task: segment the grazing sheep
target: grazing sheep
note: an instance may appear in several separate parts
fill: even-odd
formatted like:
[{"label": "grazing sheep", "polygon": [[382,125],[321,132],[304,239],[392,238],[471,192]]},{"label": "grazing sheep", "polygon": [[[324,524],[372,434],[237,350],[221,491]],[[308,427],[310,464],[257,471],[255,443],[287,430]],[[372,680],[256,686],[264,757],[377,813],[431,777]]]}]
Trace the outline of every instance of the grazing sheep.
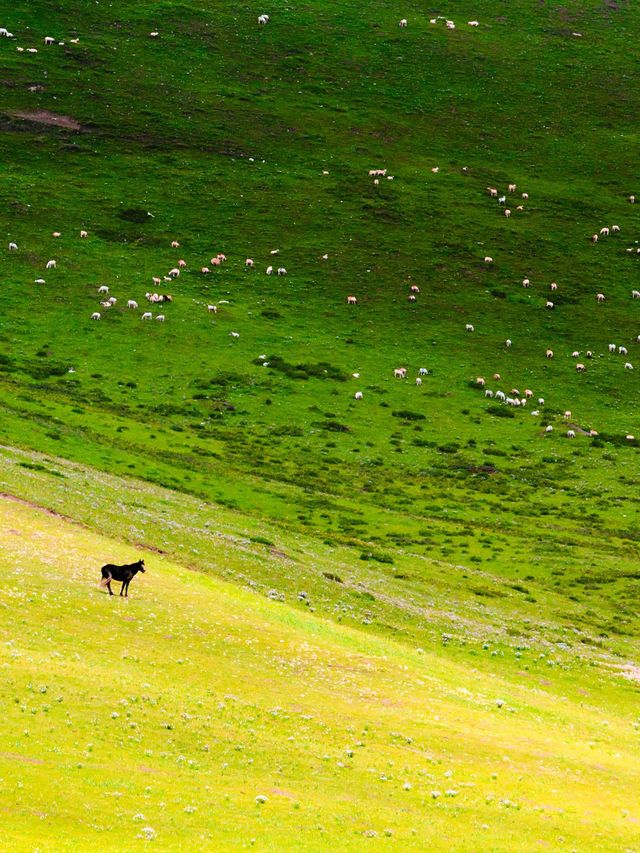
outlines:
[{"label": "grazing sheep", "polygon": [[635,440],[635,436],[631,434],[628,434],[625,436],[626,440],[632,441]]},{"label": "grazing sheep", "polygon": [[210,304],[206,306],[209,313],[217,313],[217,306],[213,304]]},{"label": "grazing sheep", "polygon": [[623,346],[619,346],[618,349],[618,354],[627,355],[628,353],[627,348]]},{"label": "grazing sheep", "polygon": [[142,320],[151,320],[152,318],[152,313],[150,312],[144,312],[141,317]]},{"label": "grazing sheep", "polygon": [[161,314],[158,314],[155,319],[157,320],[155,321],[164,322],[165,320],[165,315]]},{"label": "grazing sheep", "polygon": [[109,292],[109,287],[105,285],[103,285],[98,288],[98,293],[103,294],[108,294]]},{"label": "grazing sheep", "polygon": [[572,417],[572,413],[570,410],[566,410],[563,416],[566,421]]},{"label": "grazing sheep", "polygon": [[79,234],[80,238],[87,238],[88,236],[88,232],[85,230],[81,230]]},{"label": "grazing sheep", "polygon": [[18,245],[14,242],[10,242],[8,247],[9,251],[17,251],[18,249]]},{"label": "grazing sheep", "polygon": [[529,198],[529,194],[525,192],[523,192],[521,197],[523,198],[521,199],[528,200]]},{"label": "grazing sheep", "polygon": [[180,276],[180,269],[178,268],[173,268],[173,269],[169,271],[168,276],[171,278],[176,278]]},{"label": "grazing sheep", "polygon": [[498,190],[494,188],[488,187],[487,186],[487,190],[491,197],[497,197],[498,195]]},{"label": "grazing sheep", "polygon": [[484,387],[486,383],[485,382],[485,378],[480,376],[476,378],[476,385],[480,387]]},{"label": "grazing sheep", "polygon": [[218,257],[215,257],[211,258],[210,263],[211,265],[217,267],[221,265],[221,261]]},{"label": "grazing sheep", "polygon": [[262,14],[260,15],[259,15],[257,20],[259,25],[265,25],[269,22],[270,16],[266,14]]},{"label": "grazing sheep", "polygon": [[410,289],[412,293],[420,293],[420,287],[414,284],[412,285],[411,285]]},{"label": "grazing sheep", "polygon": [[394,369],[394,377],[397,378],[404,379],[406,378],[407,370],[406,368],[402,367],[403,368],[398,368]]},{"label": "grazing sheep", "polygon": [[544,398],[543,397],[539,397],[538,400],[538,405],[540,406],[544,406],[545,402]]},{"label": "grazing sheep", "polygon": [[516,190],[516,184],[514,183],[510,183],[508,186],[508,191],[511,192],[515,192]]},{"label": "grazing sheep", "polygon": [[359,391],[354,394],[355,401],[356,400],[362,400],[363,398],[363,393]]},{"label": "grazing sheep", "polygon": [[57,266],[56,260],[51,260],[47,261],[46,265],[46,269],[50,269],[58,267]]},{"label": "grazing sheep", "polygon": [[399,27],[402,28],[406,28],[408,23],[406,19],[401,19],[399,22]]},{"label": "grazing sheep", "polygon": [[512,346],[512,340],[510,339],[506,339],[505,344],[506,347],[509,348]]},{"label": "grazing sheep", "polygon": [[101,319],[101,315],[100,312],[95,312],[91,315],[91,319],[94,320],[99,320]]},{"label": "grazing sheep", "polygon": [[222,262],[226,261],[226,255],[223,253],[218,253],[217,256],[218,259]]},{"label": "grazing sheep", "polygon": [[605,301],[605,295],[602,293],[598,293],[596,297],[598,303],[601,303]]},{"label": "grazing sheep", "polygon": [[273,265],[272,267],[271,265],[267,267],[266,272],[267,275],[272,275],[273,271]]},{"label": "grazing sheep", "polygon": [[619,233],[620,229],[620,227],[616,224],[615,224],[611,226],[611,232],[614,233]]},{"label": "grazing sheep", "polygon": [[636,290],[632,290],[632,298],[635,299],[640,298],[640,291]]},{"label": "grazing sheep", "polygon": [[180,243],[176,240],[173,240],[171,243],[171,248],[178,248],[180,247]]},{"label": "grazing sheep", "polygon": [[489,256],[485,256],[484,258],[484,262],[489,264],[493,263],[493,258]]},{"label": "grazing sheep", "polygon": [[408,298],[408,301],[415,302],[417,301],[417,297],[413,294],[409,294],[407,298]]},{"label": "grazing sheep", "polygon": [[416,377],[415,382],[416,386],[421,386],[422,384],[422,378],[420,377]]},{"label": "grazing sheep", "polygon": [[629,199],[629,203],[634,204],[635,202],[635,197],[634,195],[630,195],[628,201]]},{"label": "grazing sheep", "polygon": [[547,349],[545,354],[547,359],[550,359],[554,357],[554,354],[552,350],[551,349]]},{"label": "grazing sheep", "polygon": [[475,20],[473,20],[467,22],[469,26],[475,27],[479,26],[479,22]]},{"label": "grazing sheep", "polygon": [[530,287],[530,281],[528,278],[524,278],[522,281],[522,286],[526,288]]},{"label": "grazing sheep", "polygon": [[494,396],[494,392],[490,389],[485,389],[485,391],[484,393],[486,398],[493,398]]},{"label": "grazing sheep", "polygon": [[419,369],[419,373],[422,377],[423,376],[428,374],[428,370],[426,368],[422,367]]},{"label": "grazing sheep", "polygon": [[505,400],[506,396],[504,392],[500,390],[498,390],[495,394],[495,398],[504,402]]},{"label": "grazing sheep", "polygon": [[593,357],[593,353],[591,350],[587,350],[585,354],[588,359],[594,358]]},{"label": "grazing sheep", "polygon": [[348,297],[347,295],[347,304],[352,305],[358,304],[357,303],[357,297],[353,295],[349,295]]},{"label": "grazing sheep", "polygon": [[572,358],[579,358],[580,354],[579,351],[573,351],[571,355]]},{"label": "grazing sheep", "polygon": [[628,370],[632,370],[634,369],[632,364],[630,362],[626,362],[624,365],[624,369]]},{"label": "grazing sheep", "polygon": [[504,212],[505,217],[510,217],[511,215],[511,210],[509,209],[505,209]]},{"label": "grazing sheep", "polygon": [[127,305],[128,309],[137,309],[138,307],[138,303],[134,300],[128,300]]},{"label": "grazing sheep", "polygon": [[187,265],[185,260],[184,259],[180,259],[178,262],[178,267],[182,269],[186,267]]},{"label": "grazing sheep", "polygon": [[553,427],[550,425],[548,425],[545,429],[545,433],[550,433],[553,431]]},{"label": "grazing sheep", "polygon": [[493,379],[496,381],[498,381],[501,379],[501,375],[498,373],[494,373],[493,375]]},{"label": "grazing sheep", "polygon": [[566,433],[566,437],[569,438],[575,438],[575,436],[576,434],[574,430],[568,430]]},{"label": "grazing sheep", "polygon": [[547,300],[545,306],[548,309],[553,309],[554,307],[554,303],[551,301]]},{"label": "grazing sheep", "polygon": [[153,277],[152,280],[153,284],[157,286],[160,286],[162,283],[162,279],[158,277]]},{"label": "grazing sheep", "polygon": [[229,333],[232,338],[236,339],[240,337],[240,335],[238,332],[232,331]]},{"label": "grazing sheep", "polygon": [[557,291],[558,287],[557,283],[553,282],[550,285],[551,292],[552,291]]},{"label": "grazing sheep", "polygon": [[609,232],[609,228],[605,226],[606,227],[601,228],[600,231],[600,236],[609,236],[610,230]]},{"label": "grazing sheep", "polygon": [[576,366],[576,370],[579,372],[583,372],[585,369],[585,365],[582,363],[577,363]]},{"label": "grazing sheep", "polygon": [[473,325],[471,324],[466,324],[465,329],[466,331],[470,332],[474,332],[475,330]]},{"label": "grazing sheep", "polygon": [[248,257],[245,261],[245,267],[247,268],[251,268],[254,266],[254,262],[253,259],[249,258]]},{"label": "grazing sheep", "polygon": [[286,268],[282,267],[279,267],[277,270],[277,275],[279,276],[283,275],[287,275],[287,271]]},{"label": "grazing sheep", "polygon": [[591,241],[591,242],[595,243],[598,242],[598,234],[593,234],[590,239]]},{"label": "grazing sheep", "polygon": [[498,197],[498,204],[506,204],[506,195],[505,195]]}]

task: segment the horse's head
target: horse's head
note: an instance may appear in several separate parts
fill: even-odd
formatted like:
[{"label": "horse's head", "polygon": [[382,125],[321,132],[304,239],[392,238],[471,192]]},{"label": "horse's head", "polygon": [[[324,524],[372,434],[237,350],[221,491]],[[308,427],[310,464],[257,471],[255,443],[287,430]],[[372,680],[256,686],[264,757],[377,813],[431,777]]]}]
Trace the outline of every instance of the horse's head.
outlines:
[{"label": "horse's head", "polygon": [[140,559],[137,563],[138,570],[142,572],[143,574],[145,571],[144,564],[144,560]]}]

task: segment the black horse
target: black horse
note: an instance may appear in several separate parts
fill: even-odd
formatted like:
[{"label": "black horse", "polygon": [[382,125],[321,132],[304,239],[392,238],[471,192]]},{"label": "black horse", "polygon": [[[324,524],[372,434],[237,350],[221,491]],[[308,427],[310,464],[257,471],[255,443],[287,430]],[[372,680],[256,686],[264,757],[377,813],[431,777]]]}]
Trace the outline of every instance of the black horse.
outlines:
[{"label": "black horse", "polygon": [[144,560],[140,560],[132,564],[124,565],[118,565],[108,564],[102,567],[101,571],[102,577],[100,583],[100,587],[107,587],[110,595],[114,594],[111,589],[111,581],[122,582],[120,596],[124,595],[128,598],[128,587],[133,577],[139,572],[145,572],[144,564]]}]

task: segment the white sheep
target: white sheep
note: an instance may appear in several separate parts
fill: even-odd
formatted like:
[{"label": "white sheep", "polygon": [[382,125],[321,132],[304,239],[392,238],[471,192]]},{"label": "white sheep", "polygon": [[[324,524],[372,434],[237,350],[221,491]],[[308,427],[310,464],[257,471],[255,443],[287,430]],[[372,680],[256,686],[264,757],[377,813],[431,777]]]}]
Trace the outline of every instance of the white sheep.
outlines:
[{"label": "white sheep", "polygon": [[363,393],[359,391],[354,394],[355,401],[356,400],[362,400],[363,398]]},{"label": "white sheep", "polygon": [[152,318],[152,313],[150,312],[145,312],[141,315],[141,319],[144,320],[151,320]]},{"label": "white sheep", "polygon": [[56,260],[52,259],[46,262],[46,269],[50,269],[58,267],[57,266]]},{"label": "white sheep", "polygon": [[127,305],[128,309],[137,309],[138,307],[138,303],[134,300],[128,300]]}]

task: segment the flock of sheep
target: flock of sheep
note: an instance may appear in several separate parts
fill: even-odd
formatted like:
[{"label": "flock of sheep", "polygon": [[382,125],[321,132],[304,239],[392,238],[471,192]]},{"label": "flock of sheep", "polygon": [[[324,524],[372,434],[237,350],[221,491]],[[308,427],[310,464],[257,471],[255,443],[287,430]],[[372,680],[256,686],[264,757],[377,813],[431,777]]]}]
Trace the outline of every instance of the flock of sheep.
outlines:
[{"label": "flock of sheep", "polygon": [[[495,391],[485,387],[486,383],[484,377],[478,376],[474,382],[477,387],[484,390],[485,397],[496,400],[508,406],[525,407],[533,395],[533,391],[526,389],[523,396],[515,387],[509,393],[499,390]],[[499,205],[505,206],[509,194],[515,194],[518,186],[514,183],[509,183],[506,191],[501,195],[496,187],[486,187],[490,198],[496,198]],[[604,226],[589,238],[594,244],[601,238],[617,234],[621,231],[618,224]],[[368,174],[373,180],[374,185],[378,185],[381,177],[393,181],[393,176],[387,176],[387,169],[374,168],[369,170]],[[590,436],[598,435],[597,430],[574,428],[566,430],[567,438],[575,438],[577,431]],[[608,349],[609,354],[628,355],[627,346],[610,343]],[[394,368],[394,378],[404,380],[407,376],[407,367]],[[415,301],[421,289],[416,285],[412,285],[408,297],[409,301]],[[414,382],[419,386],[422,384],[422,376],[429,372],[422,367]],[[582,374],[587,369],[584,361],[576,361],[576,371]],[[350,294],[347,298],[347,305],[358,305],[357,295]],[[607,297],[599,291],[596,295],[596,302],[601,305]],[[532,285],[529,277],[524,277],[521,284],[526,289]],[[471,333],[475,331],[474,323],[465,323],[465,330]],[[640,299],[640,290],[632,289],[631,299]],[[545,352],[546,359],[551,359],[555,356],[553,350],[547,348]],[[624,361],[624,370],[634,370],[633,364],[629,361]],[[558,284],[555,282],[550,282],[550,292],[558,292]],[[570,356],[575,359],[580,359],[582,353],[575,349]],[[545,309],[552,309],[556,306],[553,301],[546,300]],[[494,263],[492,256],[484,256],[484,262],[489,265]],[[594,358],[594,353],[588,349],[585,354],[586,360]],[[544,435],[553,432],[553,427],[549,424],[544,430]],[[525,192],[520,194],[523,202],[529,200],[529,194]],[[354,395],[356,400],[362,400],[365,396],[359,391]],[[507,349],[512,346],[512,340],[507,338],[504,344]],[[532,416],[540,416],[540,408],[531,411]],[[572,411],[565,410],[565,420],[570,419]],[[539,408],[544,406],[544,398],[540,397],[538,401]],[[439,166],[435,166],[430,170],[435,174],[439,173]],[[500,380],[500,374],[496,373],[492,376],[495,382]],[[518,204],[515,210],[524,211],[524,204]],[[505,207],[504,213],[508,218],[511,214],[510,209]],[[635,438],[632,434],[627,434],[626,438],[631,441]],[[633,195],[628,199],[631,204],[636,203]],[[627,249],[627,251],[640,253],[640,249]],[[640,334],[635,341],[640,344]]]},{"label": "flock of sheep", "polygon": [[[524,204],[529,198],[527,191],[520,194],[521,202],[507,207],[507,198],[514,197],[517,189],[516,183],[509,183],[506,191],[501,194],[496,187],[487,187],[488,195],[496,200],[506,218],[524,210]],[[500,390],[494,391],[485,387],[484,377],[477,377],[476,386],[484,388],[485,396],[515,407],[524,407],[533,394],[528,388],[523,396],[514,388],[510,394]],[[91,320],[97,321],[118,302],[116,297],[109,295],[108,285],[101,285],[98,289],[101,310],[92,311]],[[174,282],[188,265],[182,257],[163,277],[153,276],[153,286],[160,287],[165,282]],[[591,235],[590,240],[595,244],[600,240],[619,233],[621,228],[616,224],[609,226],[605,225]],[[226,261],[224,253],[218,253],[198,269],[202,275],[207,275]],[[392,182],[395,176],[387,174],[387,169],[369,169],[369,175],[376,187],[382,178]],[[158,303],[172,303],[173,296],[149,291],[145,297],[151,305]],[[454,21],[443,16],[438,16],[429,20],[432,26],[443,22],[446,29],[453,30],[456,26]],[[275,267],[269,263],[265,271],[267,275],[275,274],[282,276],[288,274],[285,267]],[[611,354],[628,355],[627,347],[621,345],[610,344],[608,348]],[[416,302],[421,289],[413,283],[406,298],[411,302]],[[51,36],[45,36],[44,41],[45,46],[65,45]],[[408,369],[401,367],[394,370],[395,378],[406,379]],[[415,379],[416,386],[422,385],[422,378],[429,372],[422,367]],[[348,305],[353,306],[359,304],[356,294],[349,294],[346,300]],[[269,14],[261,14],[258,18],[258,24],[264,26],[270,22]],[[129,310],[138,310],[137,299],[128,299],[126,303]],[[141,319],[146,321],[154,319],[151,310],[142,310]],[[576,363],[576,369],[580,374],[586,370],[586,362],[579,359]],[[12,39],[14,35],[5,28],[0,28],[0,37]],[[247,258],[243,267],[247,271],[254,269],[254,259]],[[51,259],[46,264],[46,270],[57,269],[57,260]],[[595,302],[602,304],[606,298],[604,293],[598,291]],[[555,303],[548,298],[545,302],[545,310],[555,309]],[[167,314],[160,313],[155,315],[156,322],[165,322]],[[33,47],[23,48],[19,46],[17,51],[34,53],[38,50]],[[207,304],[208,313],[217,313],[218,307],[214,304]],[[474,323],[465,323],[466,332],[475,332]],[[404,30],[408,25],[407,18],[399,20],[399,27]],[[530,278],[524,277],[521,285],[526,288],[531,286]],[[9,243],[9,251],[18,251],[18,245],[13,241]],[[550,292],[558,292],[557,282],[550,282]],[[631,361],[624,361],[625,370],[634,370]],[[640,291],[634,289],[631,294],[633,299],[640,299]],[[493,257],[486,255],[483,260],[487,264],[493,264]],[[547,348],[545,354],[547,359],[554,357],[553,351]],[[172,249],[179,249],[180,243],[174,239],[171,244]],[[88,238],[88,232],[84,229],[79,232],[80,238]],[[574,350],[571,358],[580,359],[580,350]],[[474,20],[466,23],[471,27],[479,27],[479,22]],[[356,401],[364,398],[363,392],[355,392]],[[567,436],[573,438],[576,429],[568,429]],[[149,36],[156,39],[159,35],[159,31],[152,31]],[[593,358],[593,352],[586,351],[585,360]],[[504,343],[508,349],[513,344],[510,338]],[[430,170],[435,174],[439,173],[439,166],[435,166]],[[635,195],[627,198],[631,204],[635,203]],[[239,332],[229,332],[232,337],[239,338]],[[631,248],[626,251],[640,253],[640,249]],[[74,37],[69,43],[77,44],[80,40]],[[36,282],[43,285],[46,280],[39,278]],[[60,237],[60,232],[53,232],[53,237]],[[494,380],[499,381],[499,374],[494,374]],[[531,414],[538,415],[540,410],[534,410]],[[539,397],[539,405],[543,405],[543,400]],[[277,248],[270,253],[278,254]],[[553,430],[549,425],[546,432]]]}]

